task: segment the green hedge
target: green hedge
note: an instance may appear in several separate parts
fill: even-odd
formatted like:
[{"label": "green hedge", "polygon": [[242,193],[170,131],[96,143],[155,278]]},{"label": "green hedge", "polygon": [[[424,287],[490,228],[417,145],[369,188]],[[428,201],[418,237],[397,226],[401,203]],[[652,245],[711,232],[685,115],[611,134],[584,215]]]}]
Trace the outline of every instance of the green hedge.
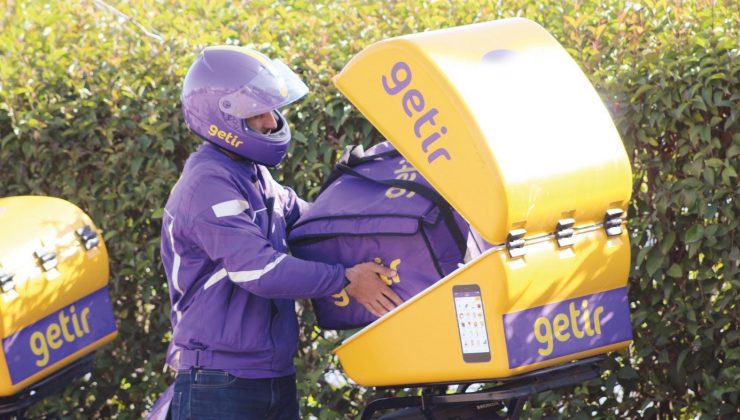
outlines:
[{"label": "green hedge", "polygon": [[[540,395],[527,405],[527,416],[672,417],[734,417],[740,415],[738,276],[738,176],[740,87],[738,71],[738,11],[731,1],[554,1],[457,2],[429,1],[287,1],[279,4],[261,0],[238,4],[221,0],[201,3],[134,0],[112,3],[143,25],[164,35],[163,43],[145,35],[136,25],[88,2],[8,1],[0,26],[0,195],[42,194],[62,197],[84,208],[102,229],[111,255],[111,292],[121,336],[100,353],[93,375],[33,408],[31,414],[55,413],[61,417],[139,418],[172,378],[162,367],[169,331],[169,306],[166,283],[159,257],[160,210],[187,156],[198,143],[183,127],[178,103],[180,83],[189,64],[203,46],[222,43],[251,45],[297,69],[312,91],[306,99],[288,110],[295,134],[290,156],[275,175],[307,198],[313,197],[343,144],[377,142],[379,134],[333,87],[330,80],[356,52],[375,41],[402,34],[516,16],[525,16],[543,25],[567,48],[594,83],[615,119],[633,164],[634,191],[630,214],[633,260],[629,291],[635,338],[634,346],[607,361],[601,381]],[[348,383],[330,352],[342,337],[316,329],[311,310],[303,311],[298,363],[303,415],[324,418],[346,417],[356,413],[375,392]]]}]

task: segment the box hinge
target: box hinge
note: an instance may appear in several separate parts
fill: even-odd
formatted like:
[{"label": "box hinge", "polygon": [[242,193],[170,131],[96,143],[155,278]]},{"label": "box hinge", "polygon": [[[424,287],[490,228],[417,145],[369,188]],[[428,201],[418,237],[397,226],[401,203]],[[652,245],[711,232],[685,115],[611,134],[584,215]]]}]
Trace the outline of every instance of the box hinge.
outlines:
[{"label": "box hinge", "polygon": [[622,209],[616,208],[612,209],[608,209],[606,212],[604,222],[604,228],[606,232],[607,236],[618,236],[622,234],[622,225],[623,221],[621,217],[624,213]]},{"label": "box hinge", "polygon": [[57,257],[55,253],[51,251],[44,249],[40,249],[36,251],[35,250],[34,254],[38,260],[43,270],[47,272],[57,267],[58,263]]},{"label": "box hinge", "polygon": [[526,254],[526,252],[524,248],[525,242],[524,236],[526,235],[526,229],[516,229],[509,232],[507,238],[506,246],[509,254],[511,258],[514,258],[522,256]]},{"label": "box hinge", "polygon": [[92,229],[90,225],[86,225],[81,228],[76,230],[76,233],[86,250],[90,250],[97,247],[99,244],[99,240],[97,232]]},{"label": "box hinge", "polygon": [[0,268],[0,292],[5,293],[10,292],[15,286],[14,275],[6,270]]},{"label": "box hinge", "polygon": [[574,232],[573,227],[576,221],[572,218],[568,218],[559,220],[556,226],[555,235],[559,247],[564,247],[571,246],[575,243]]}]

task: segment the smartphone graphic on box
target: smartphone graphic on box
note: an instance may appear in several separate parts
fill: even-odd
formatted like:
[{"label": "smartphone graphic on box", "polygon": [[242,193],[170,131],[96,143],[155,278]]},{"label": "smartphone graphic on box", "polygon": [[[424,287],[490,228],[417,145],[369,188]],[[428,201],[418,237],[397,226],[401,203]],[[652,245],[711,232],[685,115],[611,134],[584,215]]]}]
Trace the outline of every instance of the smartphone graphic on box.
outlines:
[{"label": "smartphone graphic on box", "polygon": [[480,362],[487,362],[491,360],[491,356],[487,332],[483,302],[478,284],[470,284],[468,285],[459,285],[453,286],[453,298],[461,347],[464,361],[469,363]]}]

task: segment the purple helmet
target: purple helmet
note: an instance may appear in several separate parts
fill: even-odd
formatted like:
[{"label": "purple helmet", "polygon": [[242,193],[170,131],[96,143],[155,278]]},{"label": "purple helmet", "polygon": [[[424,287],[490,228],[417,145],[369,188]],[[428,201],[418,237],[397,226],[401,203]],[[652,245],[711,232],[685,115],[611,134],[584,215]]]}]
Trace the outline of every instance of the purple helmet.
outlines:
[{"label": "purple helmet", "polygon": [[[189,69],[184,81],[181,100],[184,119],[189,128],[200,136],[216,145],[255,162],[271,166],[277,165],[286,155],[291,136],[287,122],[277,109],[298,100],[308,92],[307,86],[288,67],[278,60],[271,60],[262,54],[248,48],[229,46],[213,46],[203,50]],[[265,135],[248,127],[244,119],[272,111],[278,127]]]}]

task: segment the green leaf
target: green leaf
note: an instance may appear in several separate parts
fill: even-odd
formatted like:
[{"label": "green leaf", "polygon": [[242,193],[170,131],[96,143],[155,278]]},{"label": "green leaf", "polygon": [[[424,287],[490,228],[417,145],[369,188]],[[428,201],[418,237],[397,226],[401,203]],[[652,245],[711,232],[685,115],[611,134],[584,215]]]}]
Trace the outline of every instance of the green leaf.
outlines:
[{"label": "green leaf", "polygon": [[691,243],[699,241],[702,237],[703,233],[703,227],[698,224],[693,224],[687,231],[685,235],[685,243]]},{"label": "green leaf", "polygon": [[710,141],[711,137],[711,127],[706,125],[702,127],[700,131],[700,137],[703,142],[707,143]]},{"label": "green leaf", "polygon": [[652,88],[652,86],[648,84],[644,84],[631,96],[630,101],[631,102],[637,102],[637,101],[640,97],[640,96]]},{"label": "green leaf", "polygon": [[689,307],[686,313],[688,319],[693,322],[696,322],[697,320],[695,311],[691,308]]},{"label": "green leaf", "polygon": [[740,154],[740,144],[732,144],[728,150],[726,154],[727,158],[732,158]]},{"label": "green leaf", "polygon": [[642,263],[647,255],[651,249],[652,248],[647,247],[643,247],[639,249],[636,259],[636,263],[639,265],[642,264]]},{"label": "green leaf", "polygon": [[617,376],[621,379],[629,380],[631,379],[635,379],[639,378],[637,371],[633,368],[629,366],[623,366],[619,371]]},{"label": "green leaf", "polygon": [[664,237],[660,242],[660,247],[662,255],[667,255],[672,248],[675,242],[676,236],[675,231],[671,230]]},{"label": "green leaf", "polygon": [[683,202],[685,206],[689,208],[693,208],[694,204],[696,203],[697,195],[696,191],[692,189],[688,190],[685,190],[681,192],[681,196],[683,197]]},{"label": "green leaf", "polygon": [[670,267],[667,272],[667,275],[674,278],[679,278],[683,276],[683,272],[682,267],[675,263],[673,263]]},{"label": "green leaf", "polygon": [[296,131],[291,133],[292,136],[297,142],[305,144],[307,143],[307,139],[305,135],[301,132],[300,131]]},{"label": "green leaf", "polygon": [[689,349],[683,349],[679,355],[678,354],[678,358],[676,361],[676,372],[681,372],[682,368],[683,368],[683,364],[686,360],[686,358],[689,354]]},{"label": "green leaf", "polygon": [[652,276],[660,268],[664,260],[663,254],[657,249],[653,249],[650,254],[647,261],[646,266],[647,275]]},{"label": "green leaf", "polygon": [[143,158],[141,157],[136,157],[132,159],[131,163],[130,170],[133,175],[138,175],[141,166],[143,162]]},{"label": "green leaf", "polygon": [[152,217],[154,219],[160,219],[162,218],[164,213],[164,209],[162,208],[158,208],[153,212]]},{"label": "green leaf", "polygon": [[735,170],[732,166],[726,166],[722,172],[723,183],[729,186],[732,186],[732,178],[737,178],[737,173]]},{"label": "green leaf", "polygon": [[705,165],[715,169],[721,168],[723,165],[723,161],[717,158],[710,158],[705,161]]}]

